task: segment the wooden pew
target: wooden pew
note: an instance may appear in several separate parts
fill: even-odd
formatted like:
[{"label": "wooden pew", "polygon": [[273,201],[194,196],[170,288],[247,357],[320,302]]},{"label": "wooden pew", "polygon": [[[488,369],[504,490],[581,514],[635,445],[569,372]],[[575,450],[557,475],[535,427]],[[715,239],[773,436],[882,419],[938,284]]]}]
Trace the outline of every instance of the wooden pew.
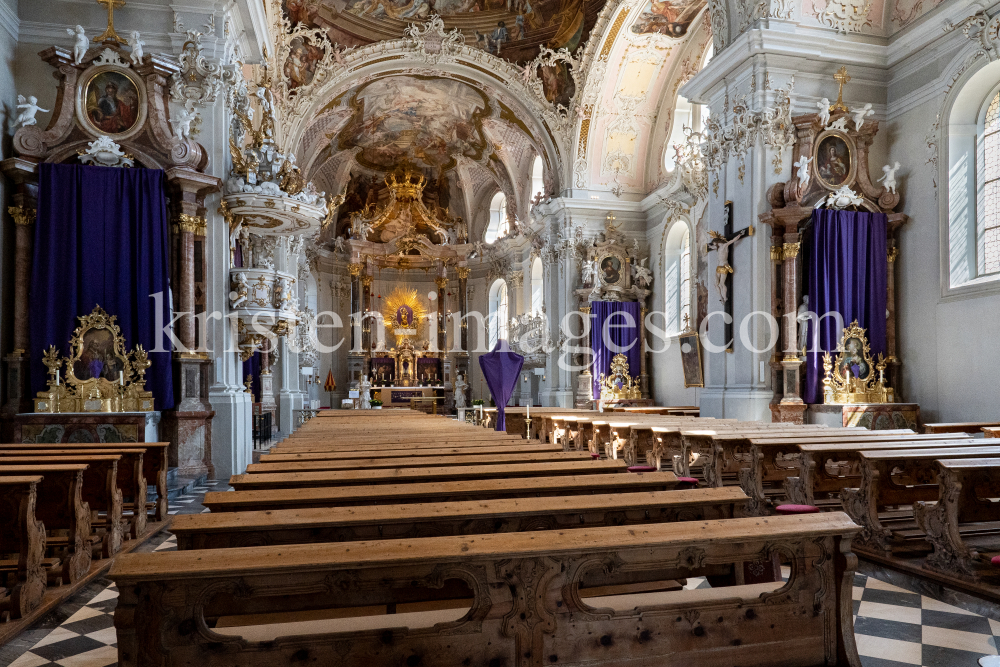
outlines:
[{"label": "wooden pew", "polygon": [[77,450],[116,448],[125,450],[136,449],[146,450],[143,459],[143,471],[147,486],[152,486],[156,491],[157,497],[152,508],[153,512],[150,518],[157,522],[165,521],[168,515],[167,477],[168,467],[168,452],[169,442],[143,442],[139,443],[69,443],[47,444],[0,444],[0,449],[7,451],[30,450],[34,451],[47,450],[59,451],[68,449]]},{"label": "wooden pew", "polygon": [[40,475],[12,476],[0,476],[0,555],[7,554],[6,560],[0,560],[0,574],[9,580],[5,583],[9,594],[0,597],[0,621],[23,618],[40,604],[45,592],[47,581],[45,562],[46,535],[44,524],[36,518],[37,490],[44,477]]},{"label": "wooden pew", "polygon": [[9,450],[0,445],[0,463],[16,464],[50,460],[54,462],[86,462],[89,455],[120,455],[121,460],[117,468],[118,475],[117,486],[123,494],[127,491],[132,501],[128,506],[131,513],[128,518],[130,527],[128,535],[133,539],[137,539],[145,532],[148,516],[146,509],[147,483],[143,463],[145,448],[106,448],[81,450],[77,449],[21,449]]},{"label": "wooden pew", "polygon": [[983,427],[982,429],[985,438],[1000,438],[1000,427]]},{"label": "wooden pew", "polygon": [[[424,667],[579,664],[607,667],[641,663],[649,665],[835,665],[861,667],[853,637],[851,592],[856,559],[850,552],[850,539],[858,529],[843,513],[819,515],[627,526],[507,534],[131,554],[118,558],[110,575],[121,591],[115,616],[120,666],[238,665],[252,667],[301,662],[323,665],[420,665]],[[641,583],[644,577],[689,577],[726,567],[739,574],[744,563],[769,559],[776,552],[790,559],[790,581],[685,591],[606,596],[601,589],[615,583]],[[321,623],[280,627],[270,615],[257,625],[250,615],[302,612],[328,616]],[[451,608],[409,615],[406,603],[419,601],[452,590]]]},{"label": "wooden pew", "polygon": [[1000,427],[1000,421],[992,421],[959,422],[955,423],[934,423],[924,424],[924,433],[930,434],[953,433],[977,433],[987,428],[996,428]]},{"label": "wooden pew", "polygon": [[890,509],[895,507],[912,509],[913,504],[919,501],[939,501],[939,489],[937,477],[937,459],[1000,457],[1000,445],[990,446],[988,439],[974,446],[967,447],[956,445],[945,448],[869,450],[859,451],[860,481],[858,488],[843,488],[840,493],[843,509],[862,529],[854,541],[856,549],[888,556],[896,552],[925,551],[930,548],[921,532],[918,536],[912,513],[905,510]]},{"label": "wooden pew", "polygon": [[[581,454],[574,452],[561,452],[538,453],[530,452],[520,452],[484,455],[422,456],[391,458],[291,461],[263,461],[258,464],[252,464],[247,467],[247,474],[301,471],[354,470],[407,468],[454,466],[469,466],[495,464],[536,463],[575,461],[583,460]],[[591,461],[589,456],[585,461]]]},{"label": "wooden pew", "polygon": [[556,475],[595,475],[613,473],[627,474],[624,464],[616,461],[577,460],[560,462],[487,465],[449,466],[426,468],[409,468],[279,473],[260,473],[235,475],[230,478],[230,485],[237,490],[366,485],[377,485],[465,480],[478,480],[523,477],[548,477]]},{"label": "wooden pew", "polygon": [[473,449],[481,447],[497,447],[509,443],[513,446],[515,442],[524,443],[516,440],[498,441],[493,439],[485,440],[478,440],[462,439],[464,440],[397,441],[397,440],[366,444],[353,442],[348,440],[321,442],[317,441],[307,443],[299,442],[280,445],[272,449],[270,453],[293,453],[322,451],[326,452],[335,451],[377,451],[387,449],[387,442],[392,442],[392,448],[398,448],[401,444],[410,449],[423,449],[460,448]]},{"label": "wooden pew", "polygon": [[939,500],[934,504],[918,501],[914,506],[914,514],[918,525],[934,549],[926,558],[925,566],[948,573],[986,579],[996,584],[998,568],[990,563],[990,558],[1000,552],[1000,503],[988,499],[1000,497],[1000,458],[977,458],[973,459],[942,459],[938,461]]},{"label": "wooden pew", "polygon": [[517,497],[543,497],[672,490],[689,486],[679,482],[672,473],[591,475],[501,479],[366,486],[321,487],[257,491],[207,492],[202,503],[213,512],[222,511],[260,510],[308,507],[328,507],[433,502],[449,502]]},{"label": "wooden pew", "polygon": [[564,453],[561,447],[549,445],[507,445],[496,447],[480,447],[473,449],[458,447],[423,449],[395,449],[323,452],[303,452],[287,454],[278,453],[261,455],[260,462],[325,461],[331,461],[385,458],[413,458],[464,455],[479,455]]},{"label": "wooden pew", "polygon": [[181,515],[175,516],[170,529],[177,538],[178,550],[387,539],[405,539],[444,535],[486,534],[587,527],[717,519],[739,516],[747,497],[736,487],[722,489],[694,489],[671,491],[533,498],[515,498],[443,503],[346,507],[333,512],[326,508],[233,512]]},{"label": "wooden pew", "polygon": [[87,502],[92,512],[104,512],[104,519],[91,520],[91,527],[100,529],[101,535],[101,558],[110,558],[121,550],[125,533],[123,517],[123,495],[117,484],[118,476],[118,467],[122,457],[120,454],[77,454],[66,456],[55,456],[40,458],[35,456],[13,457],[6,457],[0,460],[0,471],[10,471],[21,474],[34,474],[41,471],[42,466],[32,465],[36,460],[57,465],[81,463],[87,465],[84,475],[83,500]]},{"label": "wooden pew", "polygon": [[52,540],[47,538],[46,545],[48,551],[56,553],[60,560],[61,576],[64,583],[73,583],[86,575],[92,562],[91,538],[91,512],[89,504],[83,499],[84,489],[84,472],[88,469],[88,464],[40,464],[29,466],[0,465],[0,477],[43,476],[37,487],[35,517],[43,523],[47,533],[61,530],[66,532],[66,537],[53,547]]}]

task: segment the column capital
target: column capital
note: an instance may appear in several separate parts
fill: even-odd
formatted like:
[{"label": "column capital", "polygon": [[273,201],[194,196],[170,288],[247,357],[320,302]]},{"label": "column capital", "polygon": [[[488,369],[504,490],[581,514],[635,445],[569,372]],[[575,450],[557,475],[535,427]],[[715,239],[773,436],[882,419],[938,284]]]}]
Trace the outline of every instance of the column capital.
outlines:
[{"label": "column capital", "polygon": [[11,206],[8,208],[8,212],[12,217],[16,225],[27,226],[36,222],[37,213],[35,209],[29,208],[22,206]]},{"label": "column capital", "polygon": [[436,284],[439,289],[444,289],[448,286],[449,281],[447,277],[438,277],[434,280]]},{"label": "column capital", "polygon": [[782,253],[783,259],[789,259],[797,257],[800,247],[800,242],[793,243],[784,243]]},{"label": "column capital", "polygon": [[207,236],[207,220],[203,217],[181,213],[174,218],[173,232],[178,233],[189,232],[197,236]]},{"label": "column capital", "polygon": [[360,275],[363,266],[359,263],[350,263],[348,266],[349,274],[354,277],[356,277]]},{"label": "column capital", "polygon": [[367,275],[361,276],[361,282],[364,287],[370,287],[373,281],[373,276]]},{"label": "column capital", "polygon": [[459,279],[463,280],[468,279],[471,273],[471,269],[468,267],[464,267],[460,266],[456,268],[456,272],[459,278]]}]

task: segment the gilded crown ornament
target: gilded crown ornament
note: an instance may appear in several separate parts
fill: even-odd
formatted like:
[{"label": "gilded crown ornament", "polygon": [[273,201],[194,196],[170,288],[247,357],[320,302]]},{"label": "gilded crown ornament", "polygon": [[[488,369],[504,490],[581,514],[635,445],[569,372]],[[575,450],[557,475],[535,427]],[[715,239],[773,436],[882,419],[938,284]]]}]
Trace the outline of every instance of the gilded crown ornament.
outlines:
[{"label": "gilded crown ornament", "polygon": [[642,399],[639,378],[630,376],[627,358],[624,354],[619,353],[613,357],[610,367],[610,375],[606,376],[602,373],[599,378],[601,401],[610,402],[622,400]]},{"label": "gilded crown ornament", "polygon": [[420,198],[427,181],[426,177],[411,165],[404,164],[397,171],[389,173],[384,182],[397,201],[403,202],[412,201]]},{"label": "gilded crown ornament", "polygon": [[855,320],[843,332],[836,358],[832,358],[829,352],[824,353],[823,362],[825,376],[823,382],[825,404],[888,403],[896,402],[893,389],[886,386],[884,372],[887,364],[892,358],[884,359],[881,352],[876,360],[872,359],[865,329]]}]

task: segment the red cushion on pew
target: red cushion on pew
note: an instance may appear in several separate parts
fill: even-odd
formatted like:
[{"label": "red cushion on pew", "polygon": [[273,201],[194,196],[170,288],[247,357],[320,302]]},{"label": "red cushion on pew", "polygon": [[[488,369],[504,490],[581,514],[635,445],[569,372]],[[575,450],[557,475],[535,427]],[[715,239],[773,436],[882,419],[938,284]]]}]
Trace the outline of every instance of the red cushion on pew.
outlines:
[{"label": "red cushion on pew", "polygon": [[596,459],[595,460],[600,458],[600,454],[598,453],[591,453],[591,455],[592,459]]},{"label": "red cushion on pew", "polygon": [[687,483],[692,485],[696,487],[698,486],[698,479],[691,477],[677,477],[677,481],[681,483]]},{"label": "red cushion on pew", "polygon": [[993,557],[990,562],[991,564],[992,565],[996,567],[1000,567],[1000,555]]},{"label": "red cushion on pew", "polygon": [[818,507],[808,505],[786,504],[778,506],[775,508],[778,513],[783,515],[806,514],[819,513],[820,511]]},{"label": "red cushion on pew", "polygon": [[627,468],[628,472],[636,473],[651,472],[656,472],[657,468],[653,466],[631,466]]}]

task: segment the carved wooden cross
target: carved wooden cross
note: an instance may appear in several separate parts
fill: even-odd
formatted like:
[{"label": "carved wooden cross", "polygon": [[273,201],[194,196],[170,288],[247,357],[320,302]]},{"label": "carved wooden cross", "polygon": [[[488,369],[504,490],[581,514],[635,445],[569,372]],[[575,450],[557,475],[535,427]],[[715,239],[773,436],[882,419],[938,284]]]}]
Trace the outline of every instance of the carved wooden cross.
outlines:
[{"label": "carved wooden cross", "polygon": [[106,31],[94,41],[103,43],[110,42],[120,44],[127,44],[126,40],[120,37],[116,32],[114,26],[114,10],[125,6],[125,0],[96,0],[98,4],[106,5],[108,10],[108,25]]},{"label": "carved wooden cross", "polygon": [[716,282],[720,299],[723,303],[725,312],[729,317],[724,320],[725,340],[729,346],[726,352],[732,352],[731,342],[733,338],[733,300],[730,296],[732,289],[734,269],[730,262],[729,256],[731,246],[741,239],[754,234],[754,228],[750,226],[738,232],[733,233],[733,205],[732,201],[727,201],[724,206],[725,223],[723,233],[709,231],[712,240],[707,244],[706,252],[716,251],[718,263],[716,271]]}]

